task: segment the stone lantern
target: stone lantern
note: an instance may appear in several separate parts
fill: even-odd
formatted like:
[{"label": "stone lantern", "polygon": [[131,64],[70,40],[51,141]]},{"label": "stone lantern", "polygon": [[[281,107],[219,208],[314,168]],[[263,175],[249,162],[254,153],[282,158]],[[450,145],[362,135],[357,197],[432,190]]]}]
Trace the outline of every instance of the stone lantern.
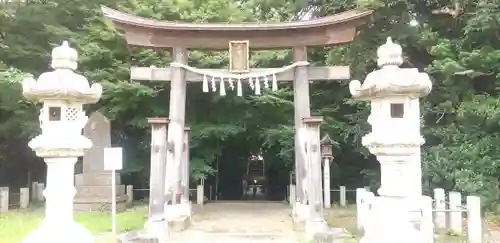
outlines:
[{"label": "stone lantern", "polygon": [[352,81],[349,86],[350,91],[354,98],[359,100],[370,101],[371,107],[368,122],[371,126],[371,132],[362,138],[362,143],[373,154],[377,157],[381,167],[381,186],[378,192],[380,196],[374,199],[369,221],[365,227],[365,234],[360,242],[383,242],[387,243],[412,242],[422,242],[419,231],[411,223],[412,217],[410,210],[411,206],[409,198],[414,194],[412,185],[421,178],[416,178],[415,173],[421,174],[421,171],[415,171],[414,163],[420,163],[420,156],[416,161],[414,156],[419,154],[421,146],[425,141],[420,132],[420,121],[419,98],[427,95],[431,90],[432,84],[428,75],[420,72],[415,68],[399,68],[403,61],[401,46],[392,42],[391,38],[388,38],[386,43],[377,49],[378,65],[381,69],[368,74],[363,84],[356,80]]},{"label": "stone lantern", "polygon": [[43,104],[39,117],[41,134],[31,140],[28,145],[36,152],[37,156],[44,158],[47,165],[47,187],[43,193],[46,200],[46,206],[45,218],[39,227],[33,231],[24,239],[22,243],[87,243],[94,242],[91,233],[73,220],[73,201],[76,191],[74,187],[74,167],[78,157],[83,156],[85,150],[89,149],[92,145],[91,141],[82,135],[82,130],[88,120],[82,105],[95,103],[100,99],[102,92],[102,86],[98,84],[89,85],[88,80],[83,76],[76,73],[78,53],[64,41],[62,45],[53,49],[51,66],[54,71],[44,73],[36,80],[32,77],[27,77],[22,84],[24,96],[28,99],[38,101]]},{"label": "stone lantern", "polygon": [[324,207],[327,208],[331,208],[330,187],[330,164],[333,159],[333,140],[328,136],[330,135],[326,135],[320,140],[321,146],[321,156],[323,159],[323,191]]}]

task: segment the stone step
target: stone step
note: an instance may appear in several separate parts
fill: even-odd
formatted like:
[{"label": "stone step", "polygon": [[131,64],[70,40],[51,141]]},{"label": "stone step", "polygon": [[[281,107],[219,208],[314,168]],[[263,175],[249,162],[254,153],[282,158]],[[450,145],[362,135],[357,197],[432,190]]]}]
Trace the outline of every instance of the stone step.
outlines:
[{"label": "stone step", "polygon": [[[110,204],[112,201],[111,195],[110,195],[106,197],[75,197],[74,200],[75,203],[97,203]],[[122,202],[126,202],[127,197],[125,195],[121,195],[116,197],[116,202],[120,203]]]},{"label": "stone step", "polygon": [[[80,198],[110,198],[112,194],[112,187],[110,186],[75,186],[77,192],[75,196],[75,199]],[[117,197],[121,197],[121,196],[125,195],[125,186],[123,185],[117,185],[116,188],[116,193]]]},{"label": "stone step", "polygon": [[[103,172],[101,173],[88,173],[76,174],[75,177],[75,185],[78,186],[111,186],[112,184],[111,172]],[[116,173],[116,185],[120,185],[121,183],[121,178],[119,173]]]},{"label": "stone step", "polygon": [[[75,200],[73,207],[74,211],[81,212],[97,211],[104,212],[110,212],[111,210],[111,202],[104,202],[100,201],[88,202],[90,201],[84,202],[79,202]],[[118,212],[122,212],[126,210],[127,206],[127,205],[125,201],[121,201],[121,202],[117,201],[116,206],[117,213]]]}]

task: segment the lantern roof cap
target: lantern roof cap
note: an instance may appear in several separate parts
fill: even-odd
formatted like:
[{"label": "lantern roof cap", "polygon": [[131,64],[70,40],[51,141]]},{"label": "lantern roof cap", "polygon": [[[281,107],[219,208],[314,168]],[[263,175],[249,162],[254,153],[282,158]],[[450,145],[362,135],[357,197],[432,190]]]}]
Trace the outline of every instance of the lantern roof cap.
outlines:
[{"label": "lantern roof cap", "polygon": [[333,141],[327,133],[325,136],[324,135],[320,142],[322,145],[331,144],[335,143]]},{"label": "lantern roof cap", "polygon": [[51,56],[52,57],[51,66],[54,69],[66,69],[64,68],[70,69],[74,71],[77,68],[78,54],[76,50],[70,47],[68,41],[63,41],[62,45],[60,46],[55,47],[52,51]]},{"label": "lantern roof cap", "polygon": [[36,81],[32,75],[28,75],[22,82],[24,96],[29,99],[41,101],[48,100],[63,100],[88,104],[96,103],[100,98],[102,94],[102,86],[99,84],[93,84],[90,87],[88,80],[82,75],[76,73],[78,54],[75,49],[71,48],[66,40],[61,46],[55,47],[52,52],[51,66],[55,70],[43,73]]},{"label": "lantern roof cap", "polygon": [[377,64],[381,68],[368,74],[363,83],[355,79],[349,83],[349,88],[353,98],[361,100],[371,100],[390,97],[400,96],[413,99],[425,96],[432,90],[432,83],[428,74],[424,72],[419,72],[418,68],[402,68],[398,67],[403,63],[402,49],[400,45],[393,43],[392,39],[389,37],[384,45],[380,46],[377,51]]},{"label": "lantern roof cap", "polygon": [[388,65],[394,65],[398,66],[402,65],[403,61],[403,55],[402,48],[400,45],[393,42],[391,37],[388,37],[385,44],[381,45],[377,50],[377,63],[379,67],[382,67]]}]

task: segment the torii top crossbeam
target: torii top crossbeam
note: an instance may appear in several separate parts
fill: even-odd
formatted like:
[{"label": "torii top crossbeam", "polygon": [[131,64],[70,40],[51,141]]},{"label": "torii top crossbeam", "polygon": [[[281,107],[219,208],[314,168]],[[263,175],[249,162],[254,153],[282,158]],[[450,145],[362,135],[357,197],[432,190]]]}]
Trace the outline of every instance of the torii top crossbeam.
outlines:
[{"label": "torii top crossbeam", "polygon": [[218,49],[227,49],[229,41],[237,39],[249,40],[253,49],[282,48],[301,46],[322,46],[339,44],[351,42],[356,34],[356,27],[362,25],[371,14],[372,10],[358,9],[352,10],[326,17],[309,20],[277,23],[243,23],[239,24],[223,23],[190,23],[161,21],[140,17],[122,12],[103,6],[102,11],[107,18],[111,20],[116,27],[124,31],[127,42],[131,45],[158,47],[172,47],[181,46],[185,48]]}]

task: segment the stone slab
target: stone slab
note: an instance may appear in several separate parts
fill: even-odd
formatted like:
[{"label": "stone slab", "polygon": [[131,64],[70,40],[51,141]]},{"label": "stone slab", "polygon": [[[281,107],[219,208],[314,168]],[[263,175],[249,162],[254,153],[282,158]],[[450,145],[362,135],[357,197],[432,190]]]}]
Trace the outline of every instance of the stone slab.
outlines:
[{"label": "stone slab", "polygon": [[[109,197],[97,197],[89,198],[85,197],[81,198],[74,198],[74,202],[77,203],[107,203],[111,204],[112,203],[112,199],[111,196],[107,196]],[[127,203],[126,202],[127,197],[122,195],[116,197],[116,202],[122,203],[123,202]]]},{"label": "stone slab", "polygon": [[297,232],[304,232],[305,230],[305,220],[296,216],[292,215],[291,214],[292,218],[292,222],[293,230]]},{"label": "stone slab", "polygon": [[[97,173],[86,173],[76,174],[75,177],[75,185],[80,186],[111,186],[112,184],[111,172],[107,172],[99,173],[95,172]],[[121,183],[121,178],[119,173],[115,173],[116,177],[116,185],[120,185]]]},{"label": "stone slab", "polygon": [[159,239],[149,234],[145,233],[141,231],[132,231],[123,234],[119,236],[116,242],[119,243],[160,243]]},{"label": "stone slab", "polygon": [[105,116],[99,112],[93,112],[90,116],[88,120],[86,125],[83,130],[84,136],[90,139],[92,143],[92,147],[86,151],[83,157],[83,173],[100,173],[105,172],[104,167],[104,148],[111,147],[111,128],[109,120]]},{"label": "stone slab", "polygon": [[[73,205],[73,210],[79,212],[110,212],[111,210],[111,203],[109,202],[79,202],[75,201]],[[117,202],[116,204],[116,208],[117,212],[122,212],[126,210],[127,206],[126,202]]]},{"label": "stone slab", "polygon": [[[78,186],[78,185],[75,187],[77,191],[75,198],[104,198],[111,197],[112,193],[112,187],[110,186]],[[125,195],[125,186],[123,185],[117,185],[116,188],[116,195],[117,197]]]},{"label": "stone slab", "polygon": [[174,232],[178,232],[187,230],[191,224],[191,218],[189,217],[179,217],[181,218],[169,219],[168,222],[169,226],[169,230],[173,231]]},{"label": "stone slab", "polygon": [[351,242],[348,240],[351,240],[356,241],[355,237],[351,236],[345,229],[341,228],[328,228],[327,230],[320,232],[316,233],[313,237],[312,242],[317,243],[336,243]]}]

